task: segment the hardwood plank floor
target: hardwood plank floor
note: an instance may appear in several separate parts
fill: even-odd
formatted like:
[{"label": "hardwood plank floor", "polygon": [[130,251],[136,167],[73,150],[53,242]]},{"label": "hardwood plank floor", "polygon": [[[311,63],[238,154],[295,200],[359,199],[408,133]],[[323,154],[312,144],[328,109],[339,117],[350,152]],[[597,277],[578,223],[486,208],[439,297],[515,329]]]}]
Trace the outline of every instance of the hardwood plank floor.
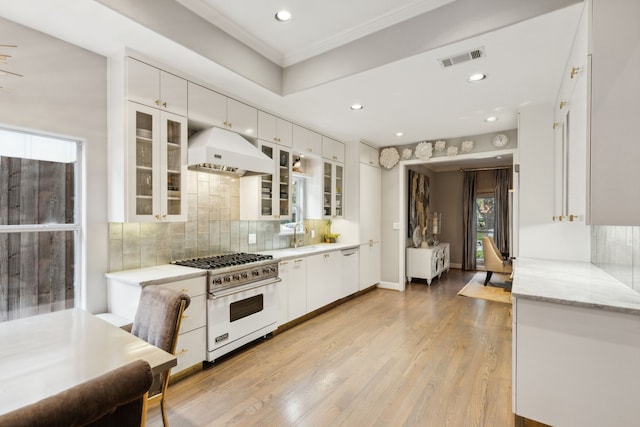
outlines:
[{"label": "hardwood plank floor", "polygon": [[[377,289],[349,301],[308,321],[217,362],[210,368],[172,384],[167,394],[167,410],[170,423],[174,427],[213,426],[406,426],[502,427],[515,425],[511,407],[511,305],[457,296],[457,292],[471,279],[474,273],[452,270],[429,287],[424,283],[409,284],[405,292]],[[163,426],[159,408],[157,404],[149,406],[147,426]]]}]

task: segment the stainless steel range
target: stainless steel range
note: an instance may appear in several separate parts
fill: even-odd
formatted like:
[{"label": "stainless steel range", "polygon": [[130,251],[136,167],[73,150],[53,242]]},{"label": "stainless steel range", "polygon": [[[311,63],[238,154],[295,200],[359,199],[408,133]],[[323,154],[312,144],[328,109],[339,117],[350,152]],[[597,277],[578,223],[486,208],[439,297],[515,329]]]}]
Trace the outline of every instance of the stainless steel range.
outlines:
[{"label": "stainless steel range", "polygon": [[277,328],[278,304],[276,284],[280,281],[278,277],[278,262],[269,255],[234,253],[174,262],[174,264],[208,270],[207,327],[207,360],[211,362],[217,358],[258,338],[265,336]]}]

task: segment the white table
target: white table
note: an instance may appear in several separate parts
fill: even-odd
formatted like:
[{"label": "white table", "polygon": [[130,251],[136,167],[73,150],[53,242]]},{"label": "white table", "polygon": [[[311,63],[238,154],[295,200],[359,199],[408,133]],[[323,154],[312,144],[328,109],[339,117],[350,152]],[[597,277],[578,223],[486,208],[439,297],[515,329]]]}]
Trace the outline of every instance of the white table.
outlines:
[{"label": "white table", "polygon": [[176,365],[176,357],[89,313],[80,309],[70,309],[51,313],[0,323],[0,403],[0,413],[5,413],[52,395],[139,359],[147,360],[154,373],[162,372]]}]

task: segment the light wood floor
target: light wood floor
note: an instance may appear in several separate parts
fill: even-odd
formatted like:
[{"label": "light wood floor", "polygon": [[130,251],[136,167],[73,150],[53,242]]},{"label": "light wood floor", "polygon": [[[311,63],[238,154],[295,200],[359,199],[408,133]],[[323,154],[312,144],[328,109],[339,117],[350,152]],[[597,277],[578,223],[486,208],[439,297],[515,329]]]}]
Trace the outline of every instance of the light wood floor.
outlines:
[{"label": "light wood floor", "polygon": [[[169,423],[174,427],[210,426],[398,426],[509,427],[515,425],[511,407],[511,306],[506,304],[456,296],[474,273],[452,270],[428,287],[423,283],[409,284],[406,292],[377,289],[349,301],[308,321],[214,364],[211,368],[190,376],[171,385],[167,397]],[[148,426],[163,426],[158,404],[149,406]],[[526,426],[540,425],[527,422]]]}]

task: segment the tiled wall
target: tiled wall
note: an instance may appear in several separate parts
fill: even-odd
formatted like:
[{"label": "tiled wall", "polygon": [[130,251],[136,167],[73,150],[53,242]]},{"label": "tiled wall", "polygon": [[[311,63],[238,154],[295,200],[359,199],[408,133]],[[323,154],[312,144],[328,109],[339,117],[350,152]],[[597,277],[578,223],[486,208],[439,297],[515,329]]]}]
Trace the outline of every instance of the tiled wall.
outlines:
[{"label": "tiled wall", "polygon": [[591,226],[591,262],[640,293],[640,227],[622,226]]},{"label": "tiled wall", "polygon": [[[239,221],[240,202],[239,179],[225,176],[200,172],[188,171],[188,221],[179,223],[109,223],[109,268],[111,272],[165,264],[176,260],[213,255],[225,252],[252,252],[291,247],[292,236],[279,236],[279,221]],[[325,232],[326,220],[305,220],[305,228],[315,231],[315,238],[311,239],[309,232],[305,233],[304,245],[321,243],[322,236]],[[256,244],[248,244],[249,233],[256,234]]]}]

